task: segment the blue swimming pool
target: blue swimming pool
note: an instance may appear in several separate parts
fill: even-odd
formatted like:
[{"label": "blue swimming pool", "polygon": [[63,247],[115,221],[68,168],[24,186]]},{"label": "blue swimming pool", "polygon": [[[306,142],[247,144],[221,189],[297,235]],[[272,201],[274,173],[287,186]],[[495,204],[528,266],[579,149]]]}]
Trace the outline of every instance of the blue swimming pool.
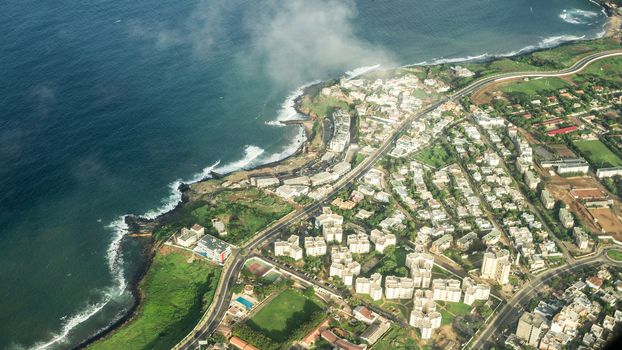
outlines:
[{"label": "blue swimming pool", "polygon": [[237,299],[236,297],[236,301],[240,303],[245,306],[246,309],[249,310],[253,307],[253,303],[242,297],[238,297]]}]

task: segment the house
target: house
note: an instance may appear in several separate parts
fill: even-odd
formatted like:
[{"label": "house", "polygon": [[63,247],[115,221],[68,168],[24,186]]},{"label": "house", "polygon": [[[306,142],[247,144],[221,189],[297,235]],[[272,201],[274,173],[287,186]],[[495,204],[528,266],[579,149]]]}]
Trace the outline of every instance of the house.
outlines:
[{"label": "house", "polygon": [[193,250],[193,252],[199,255],[207,258],[215,262],[220,264],[224,264],[225,260],[231,253],[231,246],[227,243],[215,237],[209,235],[205,235],[197,242],[197,246]]},{"label": "house", "polygon": [[303,258],[303,251],[300,245],[300,241],[299,236],[295,235],[291,235],[286,241],[276,241],[274,244],[274,252],[275,256],[286,256],[291,258],[295,260],[299,260]]},{"label": "house", "polygon": [[586,284],[591,288],[597,290],[599,290],[602,286],[604,282],[603,279],[600,278],[596,276],[591,276],[586,279]]},{"label": "house", "polygon": [[379,316],[378,314],[368,309],[367,307],[363,306],[357,306],[353,311],[354,318],[364,323],[369,324],[367,325],[374,323],[377,319],[378,321]]}]

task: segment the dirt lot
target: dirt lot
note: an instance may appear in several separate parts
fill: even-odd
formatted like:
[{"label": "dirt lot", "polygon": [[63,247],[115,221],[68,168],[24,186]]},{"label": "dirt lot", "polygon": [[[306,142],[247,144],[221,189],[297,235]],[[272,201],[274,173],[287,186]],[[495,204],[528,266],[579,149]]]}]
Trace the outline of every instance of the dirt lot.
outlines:
[{"label": "dirt lot", "polygon": [[[566,178],[558,176],[547,177],[545,186],[557,200],[563,201],[585,226],[595,233],[603,233],[612,234],[617,233],[616,239],[622,239],[622,222],[619,217],[622,210],[622,204],[616,197],[612,195],[593,177],[578,177]],[[577,192],[602,193],[607,194],[614,202],[613,209],[607,208],[596,208],[588,209],[579,201],[573,198],[572,192],[573,188]],[[586,189],[586,191],[581,191],[581,189]]]},{"label": "dirt lot", "polygon": [[592,209],[589,209],[589,211],[593,216],[598,223],[602,228],[603,233],[611,234],[615,238],[618,240],[622,238],[622,222],[613,210],[609,208],[596,208]]}]

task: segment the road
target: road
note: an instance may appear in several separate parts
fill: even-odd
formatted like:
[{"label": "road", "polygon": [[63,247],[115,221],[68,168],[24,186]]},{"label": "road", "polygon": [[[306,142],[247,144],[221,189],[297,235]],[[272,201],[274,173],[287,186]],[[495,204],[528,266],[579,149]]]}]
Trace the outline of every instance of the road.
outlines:
[{"label": "road", "polygon": [[446,102],[458,100],[490,84],[506,80],[529,77],[558,77],[578,73],[594,62],[606,58],[616,56],[622,56],[622,50],[611,50],[589,55],[581,59],[569,68],[553,72],[525,72],[501,74],[483,78],[430,105],[404,121],[399,126],[387,140],[372,154],[335,184],[332,191],[324,198],[318,200],[306,207],[290,214],[281,219],[266,229],[256,234],[254,238],[243,246],[241,251],[235,253],[230,256],[223,270],[220,283],[211,306],[192,332],[177,345],[173,349],[194,349],[198,347],[198,340],[213,332],[226,313],[232,293],[231,288],[243,266],[247,255],[254,250],[269,242],[284,229],[307,217],[321,208],[325,200],[330,199],[374,166],[377,161],[385,154],[412,122],[424,116]]}]

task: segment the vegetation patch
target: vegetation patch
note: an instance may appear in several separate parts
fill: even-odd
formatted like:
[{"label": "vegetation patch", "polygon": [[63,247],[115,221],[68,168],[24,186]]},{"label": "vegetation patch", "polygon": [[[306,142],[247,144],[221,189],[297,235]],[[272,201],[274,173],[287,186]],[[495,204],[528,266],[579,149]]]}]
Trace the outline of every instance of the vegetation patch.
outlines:
[{"label": "vegetation patch", "polygon": [[605,145],[599,140],[578,140],[573,143],[580,153],[588,160],[590,164],[597,168],[616,167],[622,166],[622,160]]},{"label": "vegetation patch", "polygon": [[607,251],[607,256],[611,259],[615,261],[622,261],[622,251],[618,250],[611,250]]},{"label": "vegetation patch", "polygon": [[262,349],[268,350],[275,349],[288,349],[290,342],[300,338],[320,323],[325,317],[322,303],[313,294],[312,289],[309,293],[291,289],[287,289],[273,299],[246,322],[239,325],[233,330],[233,334],[249,342]]},{"label": "vegetation patch", "polygon": [[454,163],[455,159],[451,153],[442,145],[438,145],[428,148],[415,154],[415,159],[420,161],[435,168],[441,168],[449,164]]},{"label": "vegetation patch", "polygon": [[526,81],[517,82],[500,87],[503,92],[512,96],[514,95],[521,94],[530,97],[538,96],[545,92],[556,91],[568,87],[569,83],[559,78],[544,78],[540,79],[533,79]]},{"label": "vegetation patch", "polygon": [[93,344],[90,349],[100,350],[111,349],[169,349],[173,346],[190,332],[210,305],[217,286],[221,270],[203,260],[196,260],[191,263],[187,262],[188,256],[179,252],[157,253],[141,287],[143,301],[137,312],[136,317],[129,323],[108,337]]}]

